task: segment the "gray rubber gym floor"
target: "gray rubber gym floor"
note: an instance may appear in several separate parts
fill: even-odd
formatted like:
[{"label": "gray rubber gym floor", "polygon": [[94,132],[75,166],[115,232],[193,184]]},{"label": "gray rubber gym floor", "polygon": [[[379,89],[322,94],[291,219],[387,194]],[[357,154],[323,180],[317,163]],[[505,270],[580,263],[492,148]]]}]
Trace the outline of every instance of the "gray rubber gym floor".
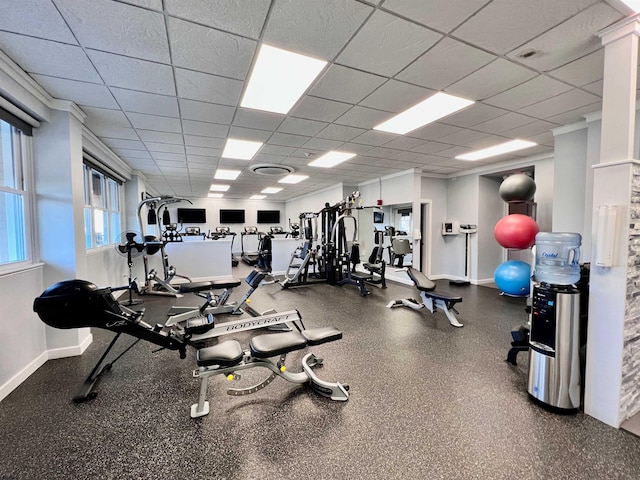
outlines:
[{"label": "gray rubber gym floor", "polygon": [[[112,333],[95,329],[93,345],[80,357],[49,361],[0,404],[0,479],[527,479],[605,479],[640,478],[640,438],[605,425],[581,413],[574,416],[556,416],[531,403],[525,392],[527,355],[520,353],[517,368],[504,362],[510,343],[509,329],[525,320],[524,300],[499,296],[496,290],[485,287],[450,287],[442,281],[438,288],[459,291],[464,299],[459,308],[463,329],[452,328],[442,313],[384,308],[390,299],[416,296],[413,288],[391,283],[386,291],[371,286],[371,295],[363,299],[353,286],[335,287],[325,284],[285,291],[277,285],[262,286],[252,297],[255,309],[299,310],[307,327],[334,325],[344,332],[343,340],[311,348],[326,364],[316,372],[321,378],[350,385],[350,400],[341,404],[319,396],[307,387],[290,384],[279,378],[258,393],[240,398],[225,395],[230,382],[219,376],[209,379],[210,415],[191,420],[188,409],[197,399],[199,383],[191,376],[196,364],[192,350],[184,361],[171,351],[152,352],[155,346],[142,342],[120,359],[99,383],[97,399],[77,406],[70,399],[112,337]],[[145,296],[147,322],[162,321],[169,304],[198,305],[195,295],[175,300],[154,296]],[[287,365],[294,371],[306,349],[289,355]],[[265,372],[245,373],[242,381],[267,376]],[[256,331],[235,336],[245,342]],[[240,298],[245,286],[235,290],[233,298]],[[246,270],[234,269],[239,278]]]}]

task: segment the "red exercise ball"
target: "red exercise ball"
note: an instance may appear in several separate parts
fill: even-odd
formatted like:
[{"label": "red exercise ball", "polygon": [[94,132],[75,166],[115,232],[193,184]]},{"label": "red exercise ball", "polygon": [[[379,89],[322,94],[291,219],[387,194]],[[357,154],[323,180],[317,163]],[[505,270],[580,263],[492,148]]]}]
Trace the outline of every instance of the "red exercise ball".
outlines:
[{"label": "red exercise ball", "polygon": [[497,242],[503,247],[508,248],[525,249],[531,247],[535,242],[535,237],[539,230],[537,223],[530,216],[519,214],[512,214],[502,218],[496,225],[494,229],[494,235]]}]

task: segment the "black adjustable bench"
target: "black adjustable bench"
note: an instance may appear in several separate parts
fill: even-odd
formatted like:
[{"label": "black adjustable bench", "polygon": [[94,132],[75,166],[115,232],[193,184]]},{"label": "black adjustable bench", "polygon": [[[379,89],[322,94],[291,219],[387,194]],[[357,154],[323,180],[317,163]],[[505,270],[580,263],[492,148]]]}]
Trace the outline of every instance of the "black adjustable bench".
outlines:
[{"label": "black adjustable bench", "polygon": [[455,309],[455,305],[462,301],[462,297],[458,295],[454,295],[444,292],[436,292],[436,283],[429,279],[421,272],[411,267],[407,267],[406,272],[419,292],[423,302],[421,303],[414,299],[404,299],[391,301],[387,306],[389,308],[400,306],[405,306],[416,310],[427,308],[431,313],[435,313],[439,307],[444,312],[452,326],[459,327],[464,326],[458,320],[456,316],[459,312]]},{"label": "black adjustable bench", "polygon": [[[227,390],[228,395],[239,396],[255,393],[271,383],[275,377],[279,376],[290,382],[298,384],[307,383],[317,392],[334,400],[345,402],[348,398],[348,386],[323,381],[316,376],[311,368],[322,364],[323,360],[310,353],[306,354],[302,361],[302,372],[290,373],[285,368],[286,355],[291,352],[337,340],[342,339],[342,332],[332,327],[259,335],[251,338],[248,350],[243,350],[238,340],[228,340],[213,346],[199,349],[196,356],[198,369],[193,372],[194,377],[201,379],[199,402],[191,406],[191,418],[207,415],[209,411],[209,404],[206,400],[208,376],[223,374],[230,380],[237,380],[241,377],[234,372],[255,367],[264,367],[272,371],[269,377],[258,384],[245,388]],[[279,360],[275,362],[268,359],[278,356]]]}]

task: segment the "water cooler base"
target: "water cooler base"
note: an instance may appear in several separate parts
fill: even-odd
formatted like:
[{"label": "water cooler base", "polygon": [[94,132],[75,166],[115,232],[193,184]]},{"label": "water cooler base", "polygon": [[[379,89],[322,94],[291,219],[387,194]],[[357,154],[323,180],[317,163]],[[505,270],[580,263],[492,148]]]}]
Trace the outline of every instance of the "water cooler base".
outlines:
[{"label": "water cooler base", "polygon": [[561,415],[574,415],[578,413],[578,408],[574,408],[566,409],[553,406],[542,401],[533,396],[532,394],[528,393],[529,398],[532,402],[550,412]]}]

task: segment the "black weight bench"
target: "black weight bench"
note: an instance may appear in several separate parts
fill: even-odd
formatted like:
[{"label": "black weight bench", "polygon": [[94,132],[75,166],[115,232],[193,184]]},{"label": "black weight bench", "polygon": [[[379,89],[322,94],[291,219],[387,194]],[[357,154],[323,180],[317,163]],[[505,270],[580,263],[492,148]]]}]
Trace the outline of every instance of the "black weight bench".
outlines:
[{"label": "black weight bench", "polygon": [[[342,332],[332,327],[314,329],[259,335],[251,338],[248,350],[243,350],[238,340],[228,340],[216,345],[198,350],[196,357],[199,369],[193,371],[193,376],[201,379],[200,391],[198,403],[191,406],[191,417],[195,418],[209,414],[209,403],[206,399],[208,376],[223,374],[230,380],[237,380],[241,378],[235,371],[257,367],[264,367],[271,371],[269,377],[256,385],[239,389],[227,389],[227,395],[240,396],[255,393],[270,384],[277,375],[292,383],[300,384],[307,383],[318,393],[337,401],[346,401],[348,397],[348,386],[324,381],[319,379],[311,369],[324,361],[310,353],[306,354],[302,361],[302,372],[292,373],[288,372],[285,366],[286,355],[291,352],[333,341],[342,338]],[[275,362],[269,358],[279,356],[279,360]]]},{"label": "black weight bench", "polygon": [[412,281],[414,285],[420,293],[422,304],[414,299],[404,299],[391,301],[387,306],[389,308],[403,306],[418,310],[426,307],[431,313],[435,313],[438,308],[444,312],[452,326],[459,327],[463,327],[463,324],[459,322],[456,316],[459,312],[455,309],[455,305],[462,301],[462,297],[444,292],[436,292],[436,283],[429,279],[421,272],[411,267],[406,267],[407,274]]}]

